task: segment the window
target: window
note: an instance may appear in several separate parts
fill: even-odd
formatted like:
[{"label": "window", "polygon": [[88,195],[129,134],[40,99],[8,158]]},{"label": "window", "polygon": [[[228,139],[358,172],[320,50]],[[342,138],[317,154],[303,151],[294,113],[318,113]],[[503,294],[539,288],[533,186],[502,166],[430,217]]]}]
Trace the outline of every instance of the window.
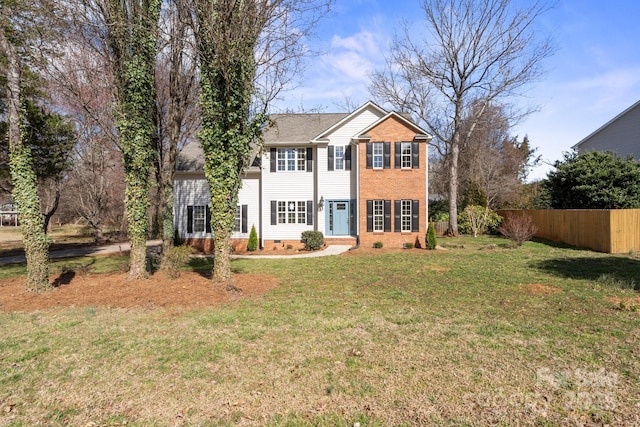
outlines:
[{"label": "window", "polygon": [[233,231],[236,232],[240,232],[242,227],[242,213],[241,206],[237,204],[234,217],[234,224]]},{"label": "window", "polygon": [[211,233],[210,216],[210,211],[208,206],[204,205],[187,205],[187,233]]},{"label": "window", "polygon": [[297,223],[300,224],[306,224],[307,220],[306,215],[306,201],[277,201],[277,224],[284,224],[288,223],[293,224]]},{"label": "window", "polygon": [[383,200],[373,200],[373,232],[384,232],[384,205]]},{"label": "window", "polygon": [[206,223],[206,213],[205,206],[193,206],[193,232],[204,232]]},{"label": "window", "polygon": [[406,169],[412,168],[412,144],[409,142],[402,142],[401,145],[401,168]]},{"label": "window", "polygon": [[373,168],[376,169],[382,169],[383,167],[383,143],[373,143]]},{"label": "window", "polygon": [[306,161],[306,149],[300,148],[277,148],[277,171],[305,171]]},{"label": "window", "polygon": [[344,170],[344,155],[345,153],[344,146],[336,146],[335,149],[335,170]]},{"label": "window", "polygon": [[401,232],[412,232],[412,200],[401,200]]}]

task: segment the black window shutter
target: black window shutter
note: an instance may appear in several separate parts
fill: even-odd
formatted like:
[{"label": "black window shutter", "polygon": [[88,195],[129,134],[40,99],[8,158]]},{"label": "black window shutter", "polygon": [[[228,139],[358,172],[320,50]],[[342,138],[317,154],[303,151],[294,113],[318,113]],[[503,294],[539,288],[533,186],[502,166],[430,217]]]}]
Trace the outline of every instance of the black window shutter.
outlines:
[{"label": "black window shutter", "polygon": [[391,232],[391,201],[389,200],[385,200],[384,203],[384,231],[387,232]]},{"label": "black window shutter", "polygon": [[367,200],[366,203],[366,216],[367,228],[367,232],[372,232],[373,230],[373,201],[371,200]]},{"label": "black window shutter", "polygon": [[401,201],[399,200],[395,200],[394,203],[394,231],[396,232],[400,232],[402,231],[401,216]]},{"label": "black window shutter", "polygon": [[209,206],[207,204],[206,209],[205,229],[206,233],[210,233],[212,232],[211,223],[211,211]]},{"label": "black window shutter", "polygon": [[395,141],[394,146],[395,152],[394,150],[395,165],[394,163],[395,168],[401,168],[401,142],[396,142]]},{"label": "black window shutter", "polygon": [[412,200],[412,232],[419,232],[419,200]]},{"label": "black window shutter", "polygon": [[313,172],[313,148],[310,147],[306,149],[306,171],[309,172]]},{"label": "black window shutter", "polygon": [[247,221],[248,213],[248,205],[244,204],[241,208],[241,232],[243,233],[247,233],[248,231],[248,219]]},{"label": "black window shutter", "polygon": [[351,149],[352,149],[351,145],[348,145],[346,146],[345,147],[344,157],[345,161],[345,170],[351,170],[351,153],[352,153]]},{"label": "black window shutter", "polygon": [[412,145],[412,168],[419,168],[419,162],[420,155],[419,148],[419,143],[417,142],[413,142]]},{"label": "black window shutter", "polygon": [[277,225],[277,201],[271,201],[271,225]]},{"label": "black window shutter", "polygon": [[277,149],[275,148],[270,148],[270,172],[276,172],[277,168]]},{"label": "black window shutter", "polygon": [[193,233],[193,206],[187,206],[187,233]]},{"label": "black window shutter", "polygon": [[334,169],[334,147],[332,146],[328,146],[328,166],[327,164],[328,169],[326,170],[330,171],[333,171]]},{"label": "black window shutter", "polygon": [[312,200],[308,200],[306,208],[307,208],[306,217],[307,215],[307,225],[313,225],[314,215],[313,208],[313,204],[314,204]]},{"label": "black window shutter", "polygon": [[366,167],[367,169],[371,169],[373,167],[372,162],[372,158],[373,156],[372,151],[373,151],[372,147],[372,143],[368,142],[370,143],[366,143]]},{"label": "black window shutter", "polygon": [[391,152],[391,143],[389,142],[385,142],[384,141],[383,146],[384,169],[388,169],[390,168],[391,160],[390,162],[391,155],[390,150]]}]

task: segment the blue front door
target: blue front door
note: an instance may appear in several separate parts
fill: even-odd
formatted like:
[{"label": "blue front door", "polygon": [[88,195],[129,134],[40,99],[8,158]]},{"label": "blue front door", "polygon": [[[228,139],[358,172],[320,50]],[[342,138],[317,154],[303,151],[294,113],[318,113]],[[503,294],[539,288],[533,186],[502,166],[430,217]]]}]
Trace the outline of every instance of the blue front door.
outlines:
[{"label": "blue front door", "polygon": [[327,235],[350,235],[350,201],[328,201],[328,231]]}]

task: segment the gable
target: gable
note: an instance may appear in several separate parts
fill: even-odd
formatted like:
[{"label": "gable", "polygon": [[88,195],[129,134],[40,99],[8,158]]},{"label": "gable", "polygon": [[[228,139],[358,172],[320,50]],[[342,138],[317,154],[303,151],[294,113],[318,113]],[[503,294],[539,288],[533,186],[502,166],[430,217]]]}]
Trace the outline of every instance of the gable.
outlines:
[{"label": "gable", "polygon": [[578,143],[572,147],[580,153],[588,151],[611,151],[623,157],[631,155],[640,160],[640,100],[602,126]]},{"label": "gable", "polygon": [[428,133],[414,123],[399,114],[392,112],[383,117],[365,129],[358,135],[358,139],[368,139],[376,141],[406,141],[423,140],[427,141],[432,138]]}]

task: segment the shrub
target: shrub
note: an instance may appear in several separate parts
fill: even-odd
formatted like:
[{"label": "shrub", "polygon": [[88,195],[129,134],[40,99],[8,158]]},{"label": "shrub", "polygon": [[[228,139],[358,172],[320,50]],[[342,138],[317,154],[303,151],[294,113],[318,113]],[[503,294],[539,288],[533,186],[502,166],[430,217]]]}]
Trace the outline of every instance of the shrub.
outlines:
[{"label": "shrub", "polygon": [[402,247],[404,248],[402,249],[412,249],[414,248],[414,244],[409,242],[410,243],[404,243]]},{"label": "shrub", "polygon": [[163,254],[161,266],[161,269],[166,272],[169,277],[173,279],[178,278],[180,275],[181,269],[188,263],[190,256],[194,252],[194,248],[190,246],[175,246],[167,248]]},{"label": "shrub", "polygon": [[256,251],[258,247],[258,239],[257,232],[255,228],[255,225],[252,225],[247,246],[247,250],[251,252]]},{"label": "shrub", "polygon": [[301,236],[301,240],[305,246],[305,250],[316,250],[320,248],[324,243],[324,238],[322,232],[318,231],[304,231]]},{"label": "shrub", "polygon": [[377,241],[373,243],[373,247],[379,249],[383,247],[383,243],[381,241]]},{"label": "shrub", "polygon": [[432,219],[433,222],[448,222],[449,220],[449,214],[444,212],[440,212],[433,216]]},{"label": "shrub", "polygon": [[428,226],[427,232],[426,235],[426,247],[428,250],[432,250],[436,249],[437,243],[436,238],[436,234],[433,222],[430,222]]},{"label": "shrub", "polygon": [[537,231],[537,228],[534,224],[530,216],[523,214],[513,214],[508,216],[507,216],[503,224],[499,229],[500,233],[511,240],[516,246],[521,246],[524,241],[530,240]]},{"label": "shrub", "polygon": [[[463,234],[474,234],[474,236],[485,233],[496,234],[502,222],[502,217],[489,208],[487,208],[477,205],[470,205],[458,216],[458,231]],[[471,212],[471,217],[469,216],[469,212]]]}]

